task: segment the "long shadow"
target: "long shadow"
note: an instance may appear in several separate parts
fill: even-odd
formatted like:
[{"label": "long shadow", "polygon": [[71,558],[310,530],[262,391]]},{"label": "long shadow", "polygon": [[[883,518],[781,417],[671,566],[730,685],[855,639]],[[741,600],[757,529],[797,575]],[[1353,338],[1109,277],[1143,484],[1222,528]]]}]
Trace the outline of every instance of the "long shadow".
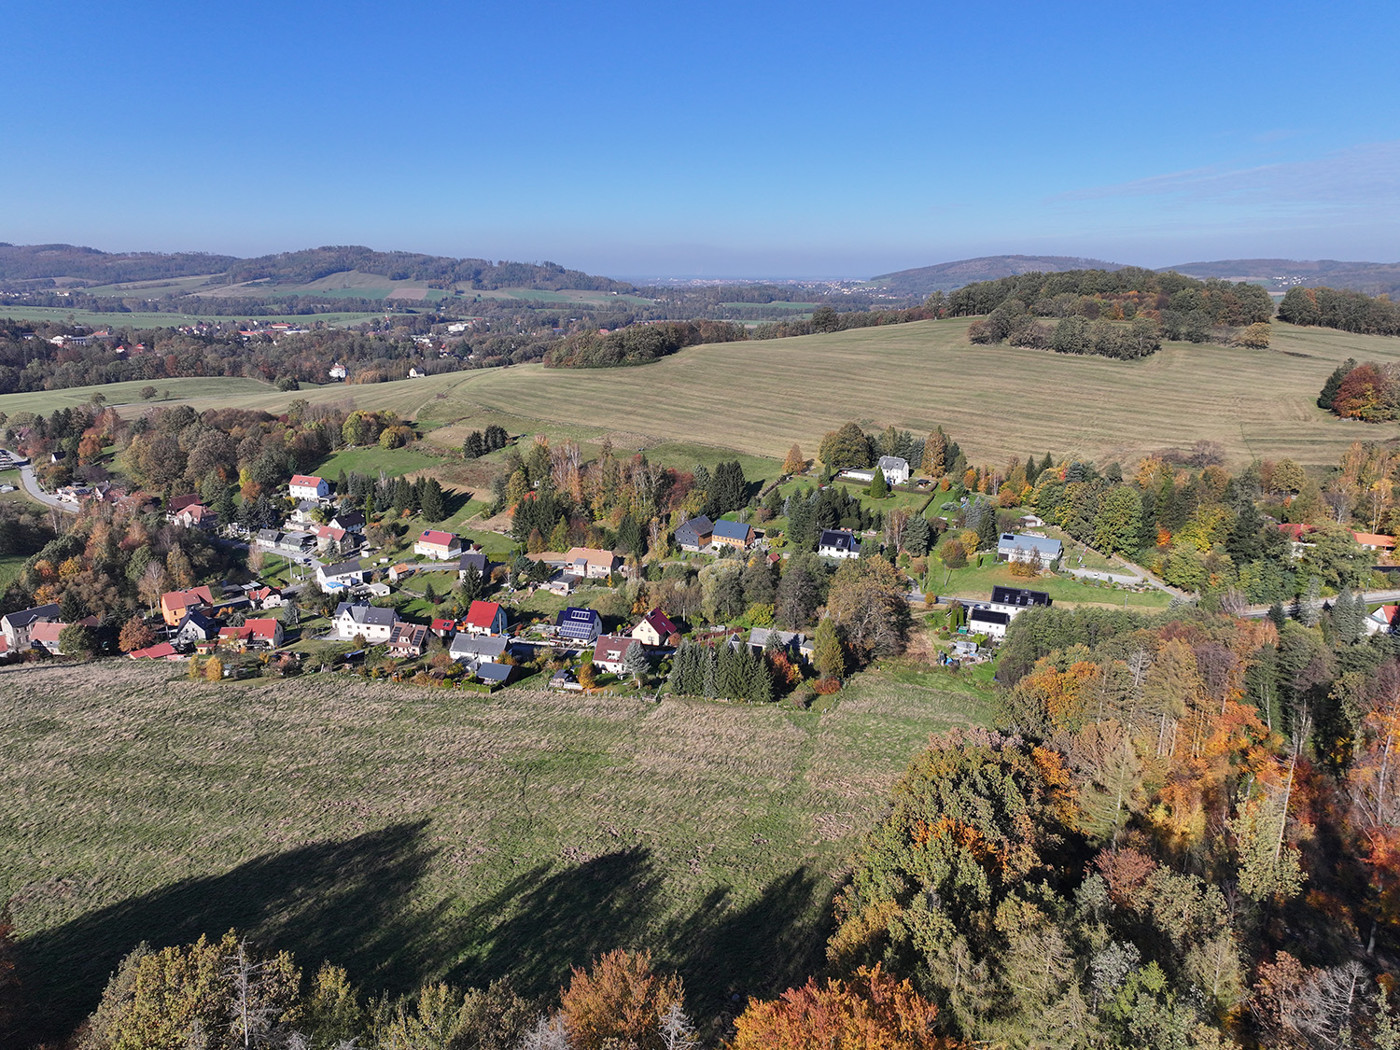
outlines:
[{"label": "long shadow", "polygon": [[448,978],[458,984],[481,985],[508,975],[519,992],[531,997],[551,997],[568,980],[572,966],[586,966],[598,955],[618,947],[640,947],[653,941],[646,933],[653,922],[663,875],[657,871],[648,848],[634,847],[605,855],[559,871],[543,864],[518,877],[470,911],[460,925],[471,948]]},{"label": "long shadow", "polygon": [[405,991],[417,986],[435,961],[439,962],[458,937],[458,927],[441,910],[409,913],[405,906],[434,853],[423,842],[426,821],[395,825],[346,840],[323,842],[249,861],[223,875],[187,880],[79,917],[61,926],[26,937],[19,944],[18,972],[23,1007],[14,1032],[0,1044],[17,1047],[60,1042],[94,1009],[108,978],[123,956],[144,939],[154,948],[191,942],[204,933],[215,938],[232,928],[250,936],[261,949],[293,951],[302,968],[314,969],[325,959],[344,965],[357,983],[388,991]]}]

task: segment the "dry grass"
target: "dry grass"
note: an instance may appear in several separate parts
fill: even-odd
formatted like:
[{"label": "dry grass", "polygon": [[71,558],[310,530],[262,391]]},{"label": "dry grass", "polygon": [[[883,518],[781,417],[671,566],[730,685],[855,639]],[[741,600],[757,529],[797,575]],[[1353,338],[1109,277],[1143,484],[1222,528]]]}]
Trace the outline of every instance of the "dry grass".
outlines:
[{"label": "dry grass", "polygon": [[699,1012],[718,1012],[730,993],[771,992],[819,965],[830,895],[860,835],[881,813],[889,786],[930,731],[985,714],[979,698],[928,687],[895,688],[879,677],[828,714],[669,700],[657,705],[627,699],[507,691],[488,698],[336,679],[210,684],[185,681],[179,667],[106,662],[100,669],[31,667],[0,670],[1,848],[9,860],[0,879],[0,899],[12,898],[31,988],[48,1010],[35,1034],[53,1038],[90,1008],[114,962],[137,941],[173,942],[237,925],[306,959],[336,958],[369,988],[403,989],[434,975],[472,984],[511,972],[531,993],[550,993],[575,965],[615,945],[646,945],[685,975]]}]

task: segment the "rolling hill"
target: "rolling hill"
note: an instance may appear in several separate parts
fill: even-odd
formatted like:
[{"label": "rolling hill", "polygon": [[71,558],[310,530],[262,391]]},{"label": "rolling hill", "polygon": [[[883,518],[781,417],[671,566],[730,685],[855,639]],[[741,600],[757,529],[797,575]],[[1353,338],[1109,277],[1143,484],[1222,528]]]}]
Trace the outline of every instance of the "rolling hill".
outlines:
[{"label": "rolling hill", "polygon": [[989,280],[1031,272],[1057,272],[1086,269],[1116,270],[1125,265],[1091,258],[1058,256],[999,255],[962,260],[884,274],[871,278],[869,282],[891,292],[922,297],[937,291],[950,291],[970,283]]}]

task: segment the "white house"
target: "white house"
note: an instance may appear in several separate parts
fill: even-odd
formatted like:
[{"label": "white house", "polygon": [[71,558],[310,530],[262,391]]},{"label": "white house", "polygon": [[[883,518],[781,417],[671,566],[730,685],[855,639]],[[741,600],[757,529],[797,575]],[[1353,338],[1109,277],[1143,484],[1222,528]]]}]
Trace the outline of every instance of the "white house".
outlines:
[{"label": "white house", "polygon": [[397,617],[393,609],[383,609],[364,604],[340,603],[336,608],[332,621],[336,636],[345,641],[362,635],[369,644],[390,642]]},{"label": "white house", "polygon": [[415,555],[442,561],[460,558],[462,551],[461,540],[453,534],[438,530],[425,530],[415,543],[414,550]]},{"label": "white house", "polygon": [[1041,565],[1047,568],[1051,567],[1060,559],[1062,551],[1061,541],[1045,537],[1025,534],[1003,533],[1000,537],[997,550],[997,560],[1021,562],[1031,562],[1038,556]]},{"label": "white house", "polygon": [[324,500],[330,496],[330,485],[324,478],[297,474],[293,476],[289,483],[289,496],[294,500]]},{"label": "white house", "polygon": [[847,530],[823,530],[819,540],[817,553],[822,556],[846,559],[858,557],[860,552],[859,544],[853,533]]},{"label": "white house", "polygon": [[991,639],[1001,640],[1005,637],[1007,629],[1013,617],[1010,613],[981,607],[972,607],[968,613],[968,631],[973,634],[982,634]]},{"label": "white house", "polygon": [[316,578],[321,587],[328,592],[359,586],[364,583],[365,571],[357,559],[328,566],[318,564],[316,571]]},{"label": "white house", "polygon": [[876,467],[883,472],[888,483],[894,485],[907,483],[910,477],[910,466],[904,458],[892,456],[881,456]]}]

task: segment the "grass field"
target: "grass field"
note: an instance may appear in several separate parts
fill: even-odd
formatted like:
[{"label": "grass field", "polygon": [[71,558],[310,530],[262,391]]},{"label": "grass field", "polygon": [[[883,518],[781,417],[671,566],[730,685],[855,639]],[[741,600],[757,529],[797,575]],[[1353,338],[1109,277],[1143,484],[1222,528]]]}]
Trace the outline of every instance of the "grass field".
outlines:
[{"label": "grass field", "polygon": [[0,670],[0,796],[1,898],[13,901],[25,991],[43,1015],[32,1035],[55,1039],[90,1010],[119,956],[143,938],[159,946],[238,926],[269,946],[292,948],[304,964],[336,958],[368,989],[402,990],[435,975],[474,984],[509,972],[530,994],[551,994],[575,965],[618,945],[646,946],[684,975],[695,1014],[719,1014],[731,993],[770,993],[820,967],[830,900],[860,835],[882,813],[890,784],[932,731],[988,717],[987,700],[938,672],[901,666],[864,677],[827,713],[706,703],[551,695],[510,690],[486,698],[336,678],[209,684],[187,682],[180,667],[108,662],[99,677],[84,668],[22,667]]},{"label": "grass field", "polygon": [[[1171,600],[1171,594],[1155,589],[1138,591],[1046,573],[1033,578],[1015,576],[1006,563],[998,563],[989,555],[984,555],[987,564],[980,567],[972,563],[961,569],[949,570],[936,558],[932,559],[925,583],[926,589],[942,595],[986,601],[993,586],[999,585],[1017,588],[1027,588],[1047,592],[1055,602],[1096,605],[1145,610],[1165,609]],[[1109,571],[1125,572],[1120,565]]]},{"label": "grass field", "polygon": [[[391,409],[424,423],[474,428],[498,420],[515,434],[541,430],[596,439],[607,433],[620,448],[676,441],[780,459],[795,441],[812,457],[823,433],[853,418],[874,429],[892,424],[921,433],[940,422],[974,460],[995,463],[1044,451],[1128,464],[1148,451],[1218,440],[1236,465],[1253,457],[1289,456],[1310,465],[1334,465],[1347,444],[1395,437],[1395,428],[1336,419],[1312,403],[1325,378],[1342,359],[1400,361],[1400,340],[1275,324],[1274,347],[1267,351],[1172,343],[1148,360],[1128,362],[968,344],[961,318],[798,338],[694,347],[649,366],[628,369],[560,370],[524,365],[358,387],[263,393],[238,403],[276,411],[296,396],[315,401],[353,398],[360,407]],[[197,408],[226,403],[226,398],[195,398]]]},{"label": "grass field", "polygon": [[[0,395],[0,410],[11,416],[23,411],[47,415],[60,408],[87,404],[95,393],[101,393],[109,406],[131,405],[139,408],[163,406],[192,399],[204,399],[221,404],[233,404],[278,391],[270,384],[247,378],[196,377],[147,381],[143,380],[42,391],[34,391]],[[141,400],[141,391],[150,385],[158,391],[157,397],[149,402]]]}]

